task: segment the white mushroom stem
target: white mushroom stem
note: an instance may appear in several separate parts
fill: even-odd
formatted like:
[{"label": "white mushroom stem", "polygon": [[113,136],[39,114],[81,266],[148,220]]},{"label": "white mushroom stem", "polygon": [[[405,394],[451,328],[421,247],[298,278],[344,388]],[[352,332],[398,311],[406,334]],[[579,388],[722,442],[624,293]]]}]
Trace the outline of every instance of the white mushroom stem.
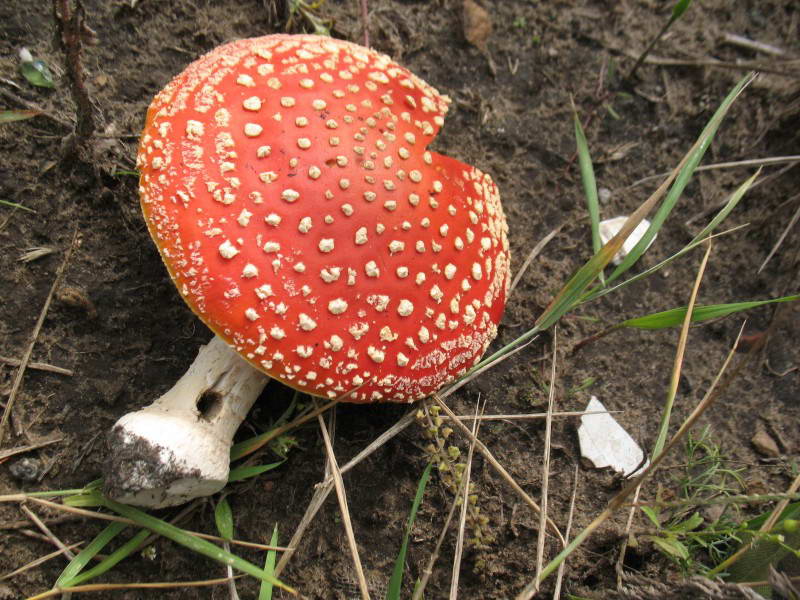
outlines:
[{"label": "white mushroom stem", "polygon": [[270,378],[243,360],[222,338],[215,336],[207,345],[202,347],[192,365],[173,387],[148,407],[125,415],[117,421],[110,435],[109,445],[110,457],[106,468],[105,493],[111,498],[124,503],[156,508],[178,505],[198,497],[211,495],[224,487],[228,480],[230,448],[233,436]]}]

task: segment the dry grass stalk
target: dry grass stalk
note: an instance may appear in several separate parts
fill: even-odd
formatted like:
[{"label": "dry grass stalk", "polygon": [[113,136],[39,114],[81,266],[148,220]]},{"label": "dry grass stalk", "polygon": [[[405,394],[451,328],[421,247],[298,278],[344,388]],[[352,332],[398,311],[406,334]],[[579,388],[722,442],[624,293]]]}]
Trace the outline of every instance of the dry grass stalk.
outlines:
[{"label": "dry grass stalk", "polygon": [[360,592],[363,600],[370,600],[368,587],[360,559],[356,542],[353,530],[352,523],[341,473],[338,466],[325,422],[320,414],[318,420],[325,445],[334,480],[334,484],[339,502],[342,519],[359,585]]},{"label": "dry grass stalk", "polygon": [[[570,539],[571,529],[574,517],[578,485],[579,466],[576,462],[574,469],[574,480],[566,529],[564,534],[567,541]],[[566,562],[566,560],[559,565],[553,596],[553,600],[559,600],[561,592],[561,588]]]},{"label": "dry grass stalk", "polygon": [[2,444],[9,419],[27,367],[30,361],[32,353],[51,303],[56,291],[60,284],[64,273],[74,251],[79,245],[78,228],[75,229],[72,240],[63,260],[57,271],[54,279],[32,333],[30,342],[24,353],[12,385],[0,422],[0,444]]},{"label": "dry grass stalk", "polygon": [[26,506],[22,505],[20,508],[28,517],[53,544],[71,560],[75,558],[75,554],[41,521],[37,515]]},{"label": "dry grass stalk", "polygon": [[[535,512],[539,513],[541,510],[539,506],[521,487],[516,481],[497,460],[485,445],[472,435],[471,431],[466,427],[435,392],[432,397],[442,409],[450,416],[453,423],[471,440],[475,442],[477,448],[501,476],[514,490]],[[547,519],[547,524],[552,530],[561,543],[564,544],[564,539],[557,526],[551,519]]]},{"label": "dry grass stalk", "polygon": [[512,295],[517,285],[531,263],[541,252],[544,248],[563,228],[566,222],[560,225],[547,234],[544,238],[537,243],[528,255],[515,276],[510,286],[508,293],[508,298]]},{"label": "dry grass stalk", "polygon": [[556,384],[556,372],[558,339],[557,334],[558,329],[556,325],[553,331],[553,347],[551,373],[548,400],[547,418],[545,424],[545,443],[542,472],[541,512],[537,544],[537,558],[536,565],[537,581],[542,569],[543,562],[548,502],[552,425],[552,415]]},{"label": "dry grass stalk", "polygon": [[68,546],[64,549],[60,549],[38,558],[19,568],[7,574],[0,577],[0,581],[8,579],[40,565],[56,557],[66,553],[66,551],[72,551],[80,546],[85,542],[78,542]]},{"label": "dry grass stalk", "polygon": [[[471,468],[475,445],[480,424],[477,418],[473,422],[472,431],[473,439],[469,448],[460,492],[456,496],[455,503],[460,496],[461,500],[461,506],[459,526],[454,557],[449,600],[456,600],[458,593],[458,586],[461,562],[463,551],[464,537],[468,508],[469,485],[471,474]],[[475,412],[475,417],[477,417],[481,411],[480,406],[480,400],[477,401]]]},{"label": "dry grass stalk", "polygon": [[[110,584],[108,583],[79,585],[67,588],[55,588],[29,598],[27,600],[42,600],[67,593],[98,592],[116,590],[149,589],[166,589],[202,587],[227,584],[230,579],[226,578],[180,582],[135,583],[121,584]],[[242,575],[237,575],[236,578],[244,577]]]}]

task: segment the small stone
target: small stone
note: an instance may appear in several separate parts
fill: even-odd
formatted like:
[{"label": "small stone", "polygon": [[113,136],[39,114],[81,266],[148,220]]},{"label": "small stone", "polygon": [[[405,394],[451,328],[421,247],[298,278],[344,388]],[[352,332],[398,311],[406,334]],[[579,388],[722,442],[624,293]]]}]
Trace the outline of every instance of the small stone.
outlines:
[{"label": "small stone", "polygon": [[76,308],[84,311],[89,319],[94,319],[97,315],[97,311],[95,306],[85,291],[77,287],[69,286],[65,286],[56,291],[56,299],[63,304],[71,308]]},{"label": "small stone", "polygon": [[36,482],[41,470],[41,465],[40,461],[34,458],[29,458],[25,457],[15,462],[9,466],[9,473],[16,479],[30,483]]},{"label": "small stone", "polygon": [[760,428],[751,439],[751,442],[758,453],[767,458],[776,458],[780,456],[780,451],[775,441],[767,432]]}]

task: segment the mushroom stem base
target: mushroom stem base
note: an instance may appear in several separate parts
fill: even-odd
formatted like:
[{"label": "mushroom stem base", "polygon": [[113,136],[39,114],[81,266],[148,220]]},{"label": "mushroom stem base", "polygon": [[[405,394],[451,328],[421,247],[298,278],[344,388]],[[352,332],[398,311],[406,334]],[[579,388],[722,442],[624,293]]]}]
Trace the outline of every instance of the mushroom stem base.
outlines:
[{"label": "mushroom stem base", "polygon": [[211,495],[224,487],[228,479],[230,445],[235,432],[268,381],[268,377],[248,364],[222,339],[216,337],[201,348],[196,359],[187,372],[170,390],[148,407],[124,416],[116,423],[109,436],[109,457],[106,467],[104,490],[107,496],[120,502],[154,508],[159,508],[181,504],[194,498]]}]

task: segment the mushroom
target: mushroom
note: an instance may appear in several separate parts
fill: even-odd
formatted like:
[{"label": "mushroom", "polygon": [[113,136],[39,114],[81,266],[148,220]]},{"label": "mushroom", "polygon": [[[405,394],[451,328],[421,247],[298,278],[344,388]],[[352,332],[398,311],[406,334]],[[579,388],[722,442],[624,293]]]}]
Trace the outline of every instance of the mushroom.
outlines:
[{"label": "mushroom", "polygon": [[148,111],[138,155],[141,203],[147,225],[172,279],[188,305],[216,335],[177,384],[151,406],[122,417],[112,431],[105,491],[120,501],[154,507],[169,506],[220,490],[227,481],[230,443],[237,428],[270,376],[308,394],[360,403],[417,401],[465,372],[477,362],[495,336],[504,306],[509,280],[507,227],[495,182],[478,169],[426,149],[441,128],[450,99],[384,55],[345,41],[310,35],[274,35],[226,43],[190,65],[157,95]]}]

